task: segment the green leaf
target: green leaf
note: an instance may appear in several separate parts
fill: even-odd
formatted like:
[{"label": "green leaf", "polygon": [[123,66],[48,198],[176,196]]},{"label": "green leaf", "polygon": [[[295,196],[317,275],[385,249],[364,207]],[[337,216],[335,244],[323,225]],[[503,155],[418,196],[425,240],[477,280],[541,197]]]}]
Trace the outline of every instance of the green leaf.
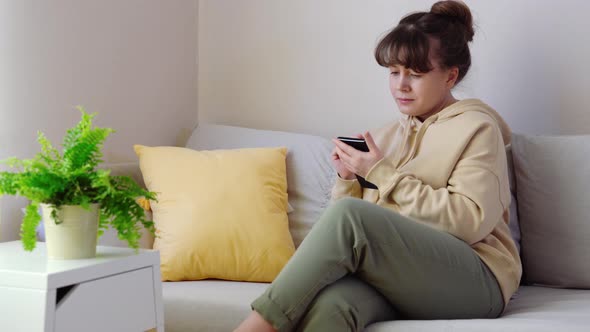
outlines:
[{"label": "green leaf", "polygon": [[24,249],[28,251],[32,251],[36,246],[36,229],[42,217],[38,213],[38,206],[39,206],[37,202],[31,202],[26,208],[20,233]]}]

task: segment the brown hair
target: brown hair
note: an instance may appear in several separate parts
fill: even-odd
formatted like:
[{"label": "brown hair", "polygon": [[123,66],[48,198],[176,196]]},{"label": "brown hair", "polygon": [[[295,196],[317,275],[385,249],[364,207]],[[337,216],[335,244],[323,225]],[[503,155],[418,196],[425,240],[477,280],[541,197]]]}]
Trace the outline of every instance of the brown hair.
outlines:
[{"label": "brown hair", "polygon": [[[468,44],[473,38],[474,32],[471,12],[463,2],[449,0],[436,2],[431,8],[430,12],[419,12],[410,14],[402,18],[396,27],[380,40],[375,50],[375,58],[379,65],[386,67],[401,65],[420,73],[425,73],[433,70],[433,65],[429,59],[429,53],[432,47],[433,54],[439,65],[446,69],[455,66],[459,69],[457,83],[461,81],[466,74],[471,64],[471,57]],[[433,45],[429,39],[433,38],[439,42]]]}]

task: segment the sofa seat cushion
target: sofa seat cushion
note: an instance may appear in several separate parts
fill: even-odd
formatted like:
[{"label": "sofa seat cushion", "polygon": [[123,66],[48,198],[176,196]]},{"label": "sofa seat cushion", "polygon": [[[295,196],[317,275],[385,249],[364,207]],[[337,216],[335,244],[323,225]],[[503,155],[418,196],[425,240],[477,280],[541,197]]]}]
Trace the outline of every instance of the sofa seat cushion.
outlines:
[{"label": "sofa seat cushion", "polygon": [[[500,319],[405,321],[394,321],[375,323],[367,328],[365,332],[446,331],[469,332],[476,331],[521,331],[525,332],[562,331],[588,331],[590,320],[588,313],[590,306],[590,290],[559,289],[530,286],[522,286],[517,293]],[[163,294],[165,314],[165,328],[166,332],[205,331],[231,331],[250,313],[250,303],[264,291],[268,284],[211,280],[176,282],[163,282]]]},{"label": "sofa seat cushion", "polygon": [[391,332],[404,331],[411,332],[438,331],[469,332],[476,331],[480,332],[511,331],[528,332],[581,331],[587,331],[590,324],[590,317],[588,313],[590,309],[590,290],[561,289],[530,286],[522,286],[515,295],[501,318],[497,319],[451,320],[415,321],[394,321],[377,323],[370,326],[365,332]]},{"label": "sofa seat cushion", "polygon": [[165,331],[170,332],[183,332],[192,331],[199,332],[232,331],[250,312],[250,303],[264,292],[269,283],[259,283],[213,280],[203,280],[199,281],[169,282],[163,282],[163,292]]}]

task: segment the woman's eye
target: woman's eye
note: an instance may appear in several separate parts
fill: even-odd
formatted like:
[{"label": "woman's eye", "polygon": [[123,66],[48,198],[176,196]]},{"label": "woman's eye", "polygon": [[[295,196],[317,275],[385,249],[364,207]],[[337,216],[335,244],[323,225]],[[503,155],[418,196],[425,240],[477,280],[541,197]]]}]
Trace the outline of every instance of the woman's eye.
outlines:
[{"label": "woman's eye", "polygon": [[415,78],[419,78],[423,76],[420,74],[412,73],[411,75],[410,73],[411,77]]},{"label": "woman's eye", "polygon": [[399,72],[391,72],[390,74],[393,76],[395,76],[399,75]]}]

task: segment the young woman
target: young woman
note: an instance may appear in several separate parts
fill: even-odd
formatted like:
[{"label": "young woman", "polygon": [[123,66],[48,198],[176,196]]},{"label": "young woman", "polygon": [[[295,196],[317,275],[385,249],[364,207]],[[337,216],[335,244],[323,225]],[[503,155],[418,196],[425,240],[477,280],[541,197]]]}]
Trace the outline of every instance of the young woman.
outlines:
[{"label": "young woman", "polygon": [[[510,198],[505,147],[510,141],[510,130],[500,116],[487,105],[476,99],[456,100],[451,89],[464,78],[471,64],[468,44],[473,38],[472,16],[466,4],[454,1],[442,1],[434,4],[429,12],[413,13],[403,18],[396,27],[379,42],[375,54],[378,64],[389,69],[390,90],[402,114],[401,119],[378,130],[358,135],[366,140],[370,152],[361,152],[337,140],[331,158],[339,175],[332,192],[334,202],[323,214],[280,274],[264,293],[252,303],[253,312],[236,331],[359,331],[372,322],[400,319],[435,319],[494,318],[499,316],[518,287],[522,271],[519,256],[508,227]],[[378,189],[361,188],[355,173],[376,185]]]}]

